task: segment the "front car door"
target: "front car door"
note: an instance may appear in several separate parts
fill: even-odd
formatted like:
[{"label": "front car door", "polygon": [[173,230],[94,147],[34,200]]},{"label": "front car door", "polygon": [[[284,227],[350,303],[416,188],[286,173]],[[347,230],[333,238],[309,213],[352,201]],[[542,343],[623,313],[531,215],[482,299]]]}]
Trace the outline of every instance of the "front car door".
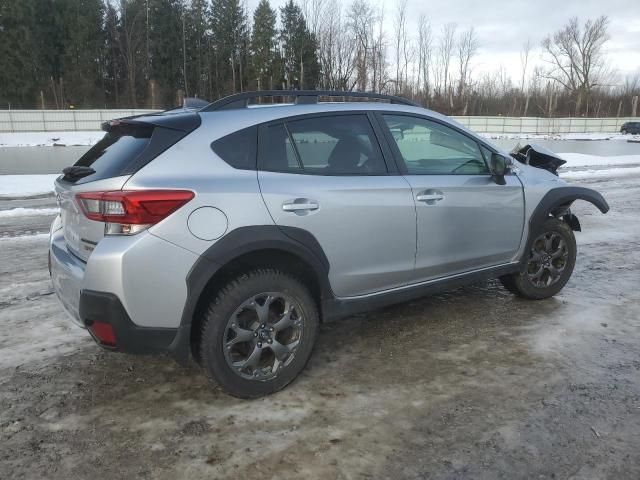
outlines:
[{"label": "front car door", "polygon": [[411,186],[415,201],[417,217],[417,254],[414,280],[422,281],[510,263],[520,246],[524,217],[523,187],[515,175],[505,175],[506,185],[495,184],[487,165],[490,149],[469,136],[440,122],[419,116],[396,114],[380,114],[378,117],[382,126],[387,128],[387,134],[400,169]]},{"label": "front car door", "polygon": [[350,112],[346,114],[316,115],[278,121],[259,126],[258,178],[263,198],[276,225],[301,228],[311,233],[323,249],[330,263],[329,280],[334,294],[341,297],[355,296],[404,285],[411,279],[416,248],[415,208],[410,187],[402,175],[388,175],[388,167],[367,114]]}]

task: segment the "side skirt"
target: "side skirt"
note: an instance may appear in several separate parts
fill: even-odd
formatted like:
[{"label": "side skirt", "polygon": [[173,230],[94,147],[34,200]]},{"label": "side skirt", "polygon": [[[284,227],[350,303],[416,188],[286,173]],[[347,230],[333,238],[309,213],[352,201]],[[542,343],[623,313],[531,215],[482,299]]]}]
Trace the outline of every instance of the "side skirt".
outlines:
[{"label": "side skirt", "polygon": [[391,305],[401,303],[421,297],[438,293],[485,280],[495,278],[520,271],[520,263],[512,263],[495,267],[469,272],[399,288],[365,296],[334,298],[327,299],[322,301],[323,318],[325,322],[337,320],[355,314],[382,308]]}]

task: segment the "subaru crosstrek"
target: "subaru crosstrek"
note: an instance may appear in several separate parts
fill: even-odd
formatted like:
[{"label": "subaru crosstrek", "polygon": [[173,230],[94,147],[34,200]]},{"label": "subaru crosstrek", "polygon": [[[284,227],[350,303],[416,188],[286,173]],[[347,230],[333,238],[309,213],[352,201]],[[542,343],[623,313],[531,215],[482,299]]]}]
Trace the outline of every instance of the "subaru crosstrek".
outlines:
[{"label": "subaru crosstrek", "polygon": [[[168,353],[183,365],[193,358],[215,382],[232,395],[255,398],[284,388],[302,371],[310,356],[320,323],[484,279],[498,277],[509,291],[528,299],[543,299],[558,293],[569,279],[577,256],[573,231],[581,226],[569,207],[577,199],[587,200],[605,214],[609,205],[596,191],[563,183],[555,170],[564,162],[551,152],[531,144],[507,154],[453,120],[398,97],[351,92],[279,91],[236,94],[209,104],[189,102],[181,109],[105,122],[105,136],[54,182],[61,213],[51,226],[50,269],[56,294],[71,317],[105,349],[131,353]],[[255,105],[256,101],[275,96],[291,98],[290,103]]]}]

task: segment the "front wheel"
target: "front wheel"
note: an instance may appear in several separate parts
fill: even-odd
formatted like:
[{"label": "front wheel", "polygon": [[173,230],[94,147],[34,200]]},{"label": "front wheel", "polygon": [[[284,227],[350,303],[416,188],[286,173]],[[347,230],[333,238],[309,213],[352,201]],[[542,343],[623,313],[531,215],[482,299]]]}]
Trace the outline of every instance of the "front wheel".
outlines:
[{"label": "front wheel", "polygon": [[622,129],[621,132],[621,134],[626,135],[628,133],[626,129]]},{"label": "front wheel", "polygon": [[316,304],[308,290],[300,281],[286,273],[270,269],[252,271],[240,276],[221,289],[204,314],[200,348],[203,366],[208,376],[230,394],[242,398],[256,398],[278,391],[295,379],[305,366],[310,356],[318,330],[319,318]]},{"label": "front wheel", "polygon": [[574,234],[568,224],[556,218],[549,218],[545,222],[541,230],[535,233],[535,238],[532,244],[525,269],[519,273],[507,275],[500,278],[501,282],[508,290],[517,295],[529,299],[545,299],[557,294],[565,285],[572,274],[575,264],[577,248]]}]

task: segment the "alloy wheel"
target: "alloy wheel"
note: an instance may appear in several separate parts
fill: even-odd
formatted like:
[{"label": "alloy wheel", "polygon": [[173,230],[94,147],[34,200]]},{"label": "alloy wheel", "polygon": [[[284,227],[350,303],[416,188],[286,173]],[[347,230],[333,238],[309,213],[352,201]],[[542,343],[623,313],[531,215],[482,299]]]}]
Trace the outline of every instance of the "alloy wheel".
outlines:
[{"label": "alloy wheel", "polygon": [[542,288],[550,287],[559,281],[565,268],[569,254],[569,251],[566,240],[558,233],[554,232],[547,232],[536,238],[531,249],[529,261],[527,267],[527,274],[531,282],[535,287]]},{"label": "alloy wheel", "polygon": [[264,292],[249,298],[238,307],[228,321],[223,338],[224,355],[228,365],[236,374],[246,379],[257,380],[269,380],[275,378],[281,370],[292,362],[303,333],[304,321],[301,308],[291,296],[281,292]]}]

